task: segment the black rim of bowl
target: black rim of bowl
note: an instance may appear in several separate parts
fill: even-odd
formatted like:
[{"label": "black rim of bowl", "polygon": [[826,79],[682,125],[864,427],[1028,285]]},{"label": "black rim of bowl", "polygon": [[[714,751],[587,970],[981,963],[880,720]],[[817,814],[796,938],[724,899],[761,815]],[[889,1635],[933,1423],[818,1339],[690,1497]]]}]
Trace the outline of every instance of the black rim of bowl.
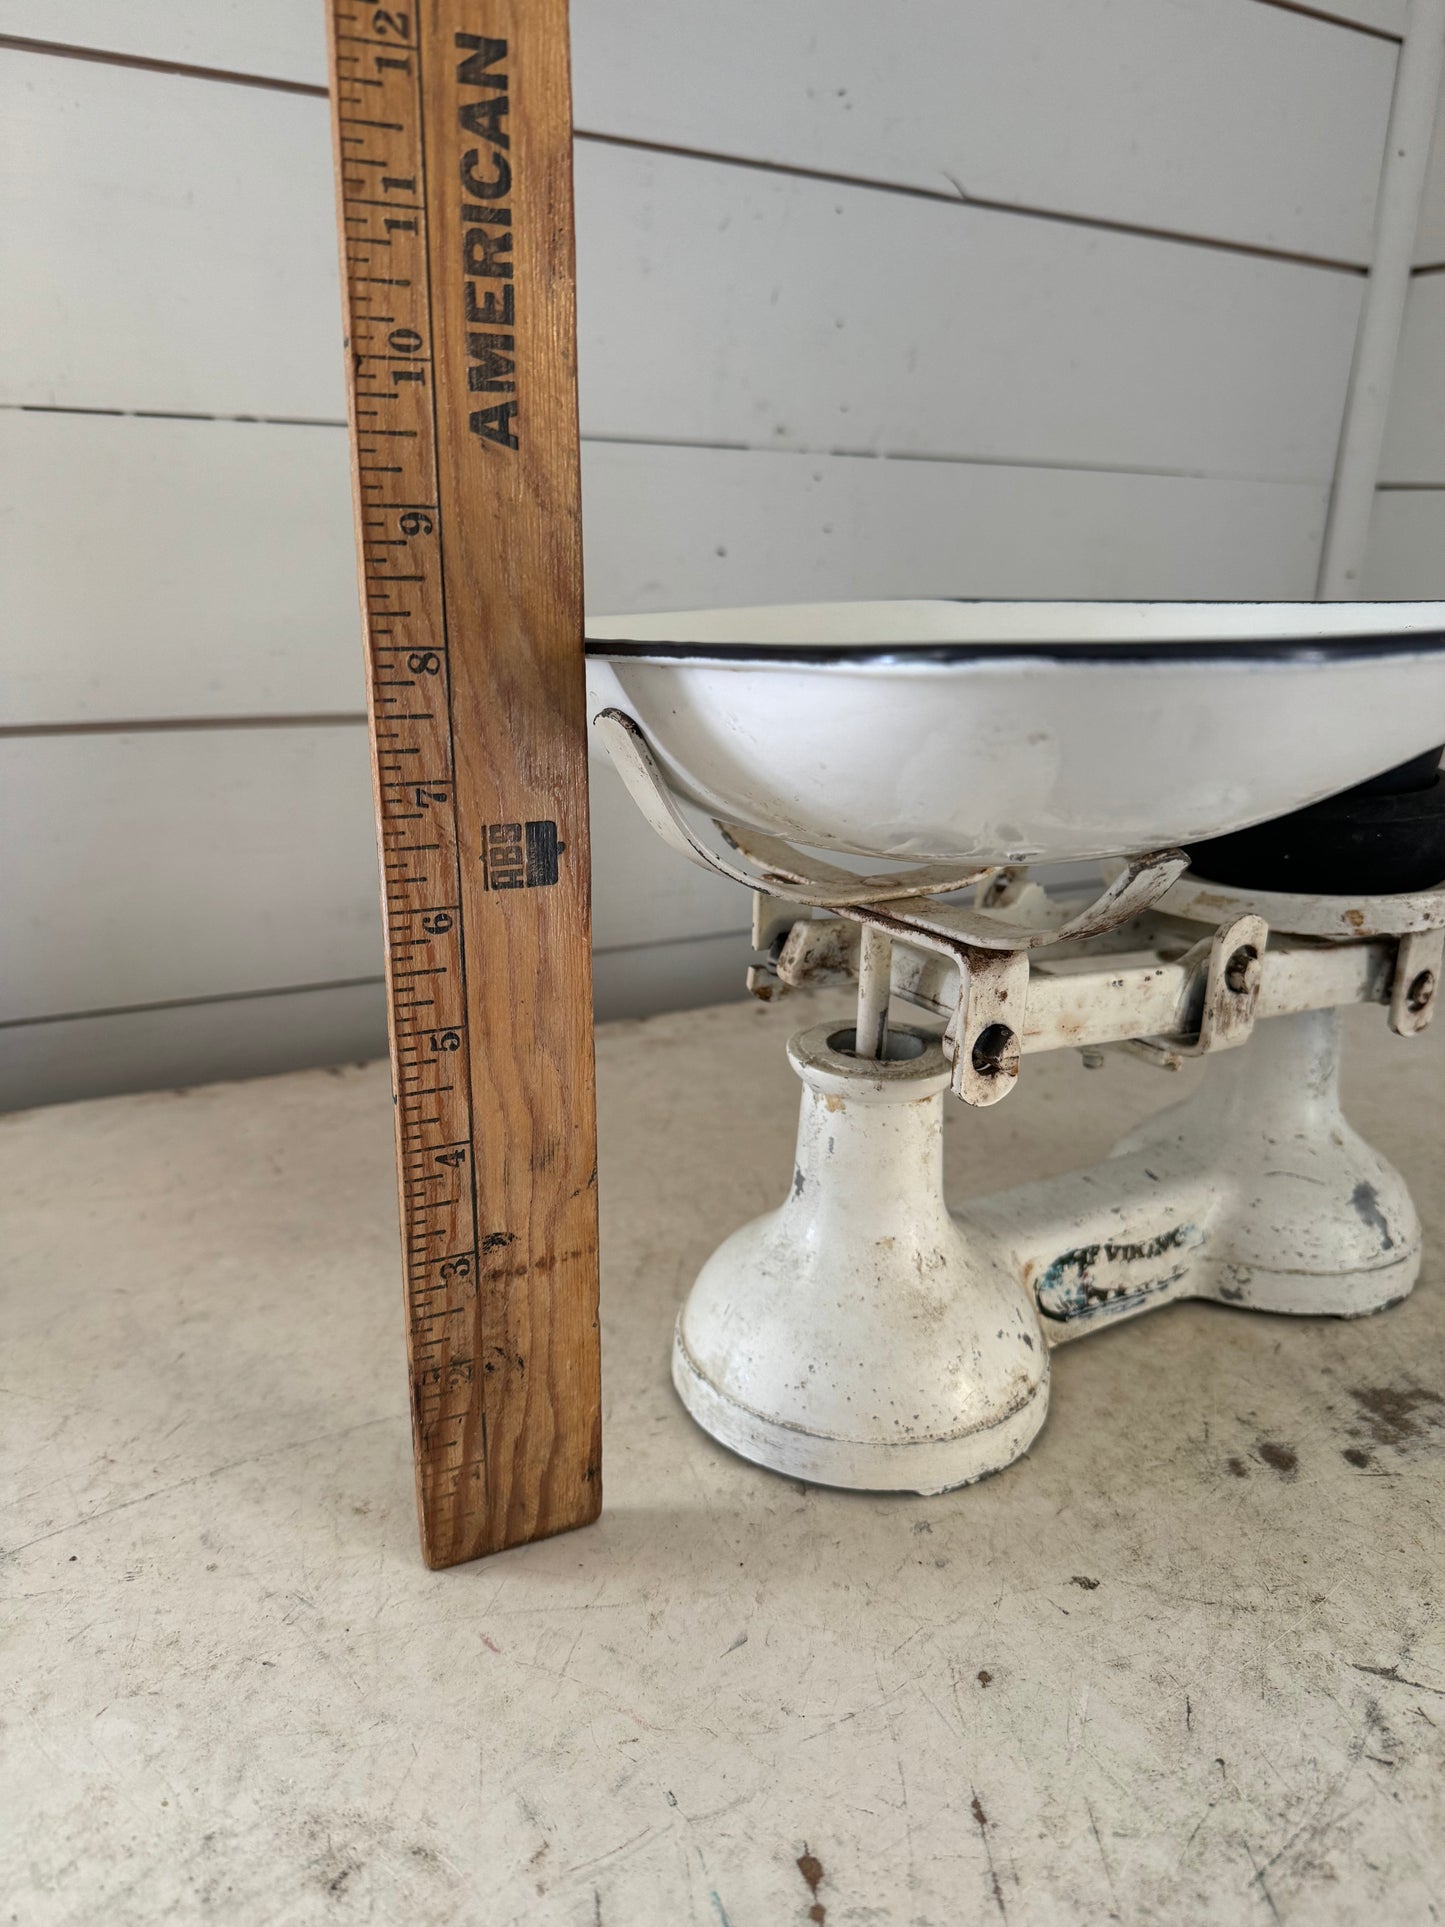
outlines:
[{"label": "black rim of bowl", "polygon": [[1101,643],[1088,641],[964,642],[901,644],[779,643],[587,639],[586,652],[592,659],[697,662],[765,667],[830,665],[873,666],[924,664],[948,665],[1023,660],[1127,664],[1145,662],[1241,661],[1297,664],[1414,657],[1445,651],[1445,630],[1328,637],[1251,639],[1247,638]]}]

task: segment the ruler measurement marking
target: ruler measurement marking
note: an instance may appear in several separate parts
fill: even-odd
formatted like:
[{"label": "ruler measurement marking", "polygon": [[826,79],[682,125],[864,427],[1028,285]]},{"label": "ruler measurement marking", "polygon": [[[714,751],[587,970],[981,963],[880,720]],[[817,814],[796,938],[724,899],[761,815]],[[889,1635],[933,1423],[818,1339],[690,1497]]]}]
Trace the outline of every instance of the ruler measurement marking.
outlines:
[{"label": "ruler measurement marking", "polygon": [[[470,1188],[472,1251],[479,1249],[474,1117],[471,1113],[471,1081],[470,1044],[464,1041],[462,1067],[466,1073],[467,1090],[468,1152],[472,1177]],[[462,904],[463,891],[459,865],[460,840],[455,832],[455,795],[447,806],[453,811],[453,848],[458,854],[456,929],[456,944],[463,1008],[470,1009],[468,994],[466,930]],[[445,588],[446,531],[445,518],[438,513],[436,527],[437,576],[441,587],[441,633],[444,646],[450,643],[450,611]],[[440,500],[440,433],[436,381],[425,382],[431,413],[435,483],[434,492]],[[431,272],[430,223],[423,214],[422,225],[426,236],[425,275],[428,323],[424,340],[434,345],[435,303]],[[423,208],[427,200],[428,169],[425,116],[419,112],[417,132],[418,178]],[[485,1505],[487,1498],[490,1470],[485,1449],[485,1413],[478,1405],[482,1443],[479,1467]],[[448,769],[455,769],[455,733],[448,692],[446,725]],[[417,100],[420,108],[420,78],[423,33],[420,7],[417,12]]]},{"label": "ruler measurement marking", "polygon": [[[574,823],[582,741],[567,652],[580,628],[580,571],[575,571],[575,419],[569,426],[570,228],[570,114],[565,108],[565,7],[557,0],[428,0],[371,20],[392,34],[358,32],[365,15],[330,0],[334,138],[351,363],[349,380],[375,790],[379,824],[418,1489],[428,1561],[445,1564],[596,1516],[595,1416],[587,1423],[596,1360],[586,1325],[592,1195],[579,1154],[591,1116],[590,1063],[575,1025],[586,959],[585,817]],[[460,222],[483,221],[481,180],[516,179],[492,226],[518,230],[501,243],[502,274],[475,282],[478,300],[503,283],[532,322],[501,370],[509,378],[528,345],[538,370],[536,448],[514,438],[515,403],[492,409],[495,436],[457,407],[468,387],[493,400],[498,362],[468,367],[462,308],[471,316],[473,267],[453,210],[461,165]],[[554,856],[574,845],[555,904],[485,896],[482,838],[500,875],[525,830],[551,833]],[[535,1098],[525,1071],[525,1013],[562,1028]],[[485,641],[498,618],[518,635],[519,683]],[[515,752],[512,722],[537,734],[536,772]],[[492,554],[515,550],[516,576],[498,576]],[[488,967],[478,977],[474,925],[484,925]],[[479,1157],[477,1103],[492,1134]],[[522,1351],[538,1378],[522,1396]],[[557,1099],[555,1073],[583,1107]],[[554,1172],[549,1142],[570,1146]],[[502,1239],[517,1249],[499,1265]]]},{"label": "ruler measurement marking", "polygon": [[[415,788],[430,789],[426,807],[445,831],[455,882],[445,910],[425,901],[434,897],[426,870],[412,868],[418,857],[442,858],[443,841],[403,840],[383,825],[383,871],[391,877],[386,903],[399,1138],[403,1146],[423,1141],[441,1119],[440,1103],[458,1117],[447,1144],[465,1165],[466,1186],[444,1185],[450,1171],[436,1171],[403,1189],[408,1227],[403,1247],[407,1295],[415,1310],[418,1290],[435,1290],[437,1281],[416,1274],[436,1247],[455,1244],[446,1226],[420,1225],[418,1217],[452,1219],[459,1210],[471,1218],[469,1245],[477,1247],[474,1133],[469,1077],[450,1083],[435,1079],[422,1046],[421,1009],[435,1010],[435,1001],[406,994],[414,985],[457,981],[465,1010],[465,950],[457,823],[450,774],[456,759],[450,689],[443,682],[443,701],[430,709],[399,711],[402,698],[388,692],[415,689],[417,677],[373,673],[373,698],[396,718],[392,728],[377,731],[378,790],[387,820],[422,818],[426,811],[395,808]],[[404,76],[409,115],[395,118],[346,111],[357,102],[338,89],[338,142],[364,151],[339,166],[342,231],[357,230],[343,250],[353,335],[375,340],[377,325],[362,318],[368,286],[385,286],[408,299],[414,312],[402,317],[420,347],[434,339],[434,292],[425,273],[377,274],[370,257],[403,235],[425,269],[430,245],[426,212],[425,118],[422,107],[422,21],[415,16],[416,42],[402,53],[394,42],[351,36],[356,42],[388,48],[398,86]],[[359,513],[370,542],[362,547],[365,606],[393,627],[367,630],[372,662],[402,664],[409,652],[395,638],[395,624],[417,620],[417,609],[396,607],[396,585],[405,582],[435,601],[430,616],[441,621],[444,651],[448,632],[443,532],[436,507],[439,432],[431,354],[415,372],[431,437],[423,455],[419,426],[370,427],[356,438],[357,478],[366,496],[385,496],[388,479],[407,475],[403,462],[380,460],[382,439],[417,449],[430,484],[424,501],[375,503]],[[465,1446],[472,1395],[458,1378],[460,1363],[443,1358],[432,1375],[434,1396],[424,1397],[413,1363],[419,1454],[433,1464],[440,1449],[481,1483],[485,1508],[486,1461],[467,1466]],[[383,400],[395,409],[418,405],[398,378],[410,357],[371,350],[368,344],[359,366],[396,370],[391,389],[364,377],[353,381],[353,422],[373,422]],[[380,766],[384,736],[390,771],[423,754],[424,742],[397,743],[398,725],[434,740],[429,761],[446,772],[424,784],[391,783]],[[411,514],[428,519],[428,569],[409,570],[381,559],[397,551],[415,554],[416,529],[395,533],[397,518]],[[379,169],[420,192],[380,197],[365,173]],[[436,944],[448,952],[446,962],[410,963],[418,950]],[[364,152],[370,142],[396,135],[404,154]],[[419,918],[445,917],[446,929],[432,937],[417,935]],[[384,210],[397,215],[397,224],[379,234]],[[446,1536],[456,1537],[456,1520],[442,1522]],[[459,1040],[466,1034],[461,1022],[448,1027]],[[401,486],[396,492],[412,498],[418,491]],[[412,663],[426,651],[413,649]]]}]

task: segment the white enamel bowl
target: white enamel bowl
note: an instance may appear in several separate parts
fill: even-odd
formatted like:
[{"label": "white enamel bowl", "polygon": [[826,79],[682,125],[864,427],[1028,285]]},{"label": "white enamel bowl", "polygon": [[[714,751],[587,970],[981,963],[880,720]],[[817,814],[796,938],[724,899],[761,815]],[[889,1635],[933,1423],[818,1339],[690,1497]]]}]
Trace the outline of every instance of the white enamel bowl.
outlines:
[{"label": "white enamel bowl", "polygon": [[608,618],[588,622],[589,713],[615,705],[640,723],[675,789],[714,816],[821,848],[880,858],[1007,862],[1117,856],[1220,836],[1334,794],[1445,741],[1445,603],[1325,604],[1091,603],[917,601],[786,606]]}]

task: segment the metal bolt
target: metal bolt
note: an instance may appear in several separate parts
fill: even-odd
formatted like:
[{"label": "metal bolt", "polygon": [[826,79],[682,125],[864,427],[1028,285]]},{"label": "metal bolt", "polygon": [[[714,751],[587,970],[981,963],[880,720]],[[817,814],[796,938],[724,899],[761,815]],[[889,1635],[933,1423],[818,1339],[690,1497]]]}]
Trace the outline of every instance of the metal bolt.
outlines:
[{"label": "metal bolt", "polygon": [[1254,945],[1243,945],[1233,952],[1226,964],[1224,972],[1224,983],[1231,993],[1238,995],[1245,994],[1252,986],[1252,968],[1258,961],[1258,952]]},{"label": "metal bolt", "polygon": [[1088,1070],[1096,1070],[1104,1066],[1105,1058],[1102,1051],[1095,1049],[1082,1049],[1080,1054],[1083,1067]]},{"label": "metal bolt", "polygon": [[1412,981],[1406,993],[1406,1004],[1411,1013],[1419,1014],[1431,1003],[1436,987],[1436,979],[1433,971],[1427,969],[1420,972]]},{"label": "metal bolt", "polygon": [[974,1070],[982,1077],[1013,1076],[1017,1074],[1021,1054],[1018,1037],[1007,1025],[995,1023],[986,1027],[979,1035],[972,1048],[971,1059]]}]

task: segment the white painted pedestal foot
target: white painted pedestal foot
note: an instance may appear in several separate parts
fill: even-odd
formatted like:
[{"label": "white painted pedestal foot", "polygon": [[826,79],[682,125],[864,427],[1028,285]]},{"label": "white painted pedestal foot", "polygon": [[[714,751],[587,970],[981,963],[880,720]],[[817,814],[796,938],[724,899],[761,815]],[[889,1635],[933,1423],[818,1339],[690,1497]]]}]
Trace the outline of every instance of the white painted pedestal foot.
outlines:
[{"label": "white painted pedestal foot", "polygon": [[835,1046],[851,1042],[851,1032],[824,1025],[793,1037],[788,1054],[804,1085],[794,1182],[783,1206],[738,1231],[708,1259],[679,1315],[673,1354],[673,1382],[690,1413],[713,1437],[750,1460],[814,1482],[862,1489],[936,1492],[980,1479],[1022,1455],[1044,1421],[1048,1389],[1048,1351],[1030,1296],[986,1247],[973,1247],[948,1214],[942,1191],[942,1108],[950,1070],[937,1042],[905,1029],[891,1032],[889,1061],[864,1061]]},{"label": "white painted pedestal foot", "polygon": [[1115,1157],[1156,1169],[1166,1187],[1216,1173],[1221,1202],[1202,1248],[1196,1294],[1245,1307],[1287,1314],[1362,1316],[1404,1298],[1418,1277],[1422,1251],[1421,1224],[1403,1178],[1349,1125],[1339,1106],[1341,1016],[1338,1010],[1323,1010],[1259,1022],[1245,1046],[1212,1059],[1200,1091],[1151,1119],[1117,1146]]}]

